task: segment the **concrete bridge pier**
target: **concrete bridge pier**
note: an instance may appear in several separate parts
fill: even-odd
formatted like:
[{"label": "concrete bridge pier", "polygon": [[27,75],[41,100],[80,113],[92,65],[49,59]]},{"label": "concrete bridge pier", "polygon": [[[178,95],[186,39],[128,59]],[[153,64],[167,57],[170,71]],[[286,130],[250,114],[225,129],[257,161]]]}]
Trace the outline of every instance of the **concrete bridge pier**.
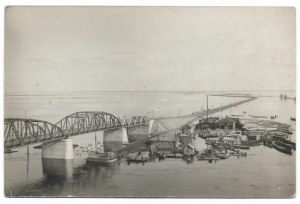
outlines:
[{"label": "concrete bridge pier", "polygon": [[46,142],[43,143],[42,148],[42,158],[45,159],[63,159],[65,160],[74,158],[73,149],[73,143],[72,139],[61,139],[63,140],[58,140]]},{"label": "concrete bridge pier", "polygon": [[105,151],[115,151],[123,147],[123,145],[125,145],[129,143],[128,140],[128,135],[127,128],[123,127],[122,128],[115,130],[109,133],[104,134],[104,145]]},{"label": "concrete bridge pier", "polygon": [[162,124],[158,121],[156,120],[150,120],[149,127],[149,137],[154,134],[157,134],[163,132],[168,132],[169,130]]}]

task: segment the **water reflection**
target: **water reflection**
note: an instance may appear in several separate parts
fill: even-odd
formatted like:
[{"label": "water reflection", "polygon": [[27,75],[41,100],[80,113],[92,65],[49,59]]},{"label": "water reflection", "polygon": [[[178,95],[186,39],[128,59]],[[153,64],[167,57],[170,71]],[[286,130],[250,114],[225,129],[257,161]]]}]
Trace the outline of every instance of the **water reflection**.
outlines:
[{"label": "water reflection", "polygon": [[48,177],[52,177],[61,176],[69,179],[72,178],[73,174],[73,160],[69,160],[53,159],[47,159],[43,158],[42,160],[42,164],[43,172],[44,176]]},{"label": "water reflection", "polygon": [[183,161],[187,164],[192,164],[194,160],[194,157],[190,156],[185,156],[184,158],[183,156]]},{"label": "water reflection", "polygon": [[[42,159],[42,167],[44,176],[39,180],[35,182],[29,182],[23,185],[18,186],[11,190],[6,190],[5,192],[6,196],[12,197],[17,196],[24,196],[28,195],[33,196],[63,196],[74,195],[74,190],[77,191],[77,195],[83,192],[82,196],[86,196],[90,192],[94,192],[98,193],[97,188],[104,188],[111,180],[116,171],[120,169],[120,163],[119,161],[111,165],[88,164],[83,161],[80,165],[74,164],[78,161],[70,160]],[[85,189],[79,193],[77,189]]]}]

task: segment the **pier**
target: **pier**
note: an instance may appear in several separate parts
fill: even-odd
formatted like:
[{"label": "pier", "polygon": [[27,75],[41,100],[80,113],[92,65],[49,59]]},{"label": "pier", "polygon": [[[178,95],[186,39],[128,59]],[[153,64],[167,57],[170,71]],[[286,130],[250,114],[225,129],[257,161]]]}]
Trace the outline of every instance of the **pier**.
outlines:
[{"label": "pier", "polygon": [[[234,107],[242,104],[250,102],[257,99],[257,97],[252,97],[248,96],[250,97],[244,97],[248,99],[246,99],[242,100],[238,102],[237,102],[222,106],[212,109],[200,111],[196,112],[192,114],[185,115],[174,117],[159,117],[155,118],[156,120],[165,119],[182,118],[199,118],[204,116],[208,114],[209,115]],[[227,97],[233,97],[231,96],[224,96]]]},{"label": "pier", "polygon": [[213,114],[230,108],[235,107],[242,104],[250,102],[257,99],[257,97],[243,96],[245,99],[237,102],[222,106],[212,109],[200,111],[192,114],[179,116],[177,117],[162,117],[154,118],[152,119],[156,121],[159,123],[168,130],[174,130],[182,128],[185,125],[189,123],[199,119],[199,118]]}]

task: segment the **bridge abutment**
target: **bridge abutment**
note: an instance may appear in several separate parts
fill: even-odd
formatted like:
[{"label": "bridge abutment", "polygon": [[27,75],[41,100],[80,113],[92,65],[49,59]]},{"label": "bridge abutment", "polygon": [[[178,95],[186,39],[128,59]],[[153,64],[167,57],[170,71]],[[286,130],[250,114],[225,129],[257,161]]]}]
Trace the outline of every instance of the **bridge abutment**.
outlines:
[{"label": "bridge abutment", "polygon": [[49,159],[72,159],[74,158],[73,149],[73,143],[72,139],[61,139],[63,140],[58,140],[46,142],[43,143],[42,148],[42,158]]}]

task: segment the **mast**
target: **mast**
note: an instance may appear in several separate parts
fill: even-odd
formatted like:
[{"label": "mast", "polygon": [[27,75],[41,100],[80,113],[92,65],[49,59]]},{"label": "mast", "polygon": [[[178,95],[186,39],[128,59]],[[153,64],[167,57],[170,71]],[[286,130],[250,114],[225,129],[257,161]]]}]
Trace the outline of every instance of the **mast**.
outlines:
[{"label": "mast", "polygon": [[208,94],[207,96],[207,120],[208,118]]},{"label": "mast", "polygon": [[97,150],[97,137],[95,132],[95,154]]}]

